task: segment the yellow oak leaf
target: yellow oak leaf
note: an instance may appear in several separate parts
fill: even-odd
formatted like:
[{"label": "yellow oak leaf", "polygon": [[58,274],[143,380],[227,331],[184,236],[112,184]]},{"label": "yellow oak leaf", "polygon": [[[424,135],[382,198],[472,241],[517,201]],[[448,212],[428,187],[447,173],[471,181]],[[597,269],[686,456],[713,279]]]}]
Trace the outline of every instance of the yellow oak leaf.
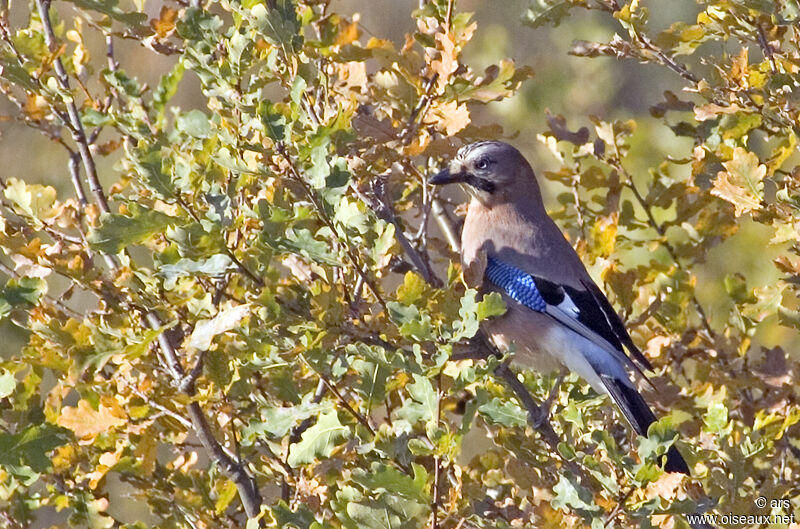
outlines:
[{"label": "yellow oak leaf", "polygon": [[430,114],[436,119],[434,123],[437,129],[444,132],[446,136],[451,136],[462,130],[472,121],[469,112],[465,103],[460,104],[456,101],[449,101],[451,102],[434,104]]},{"label": "yellow oak leaf", "polygon": [[71,430],[80,438],[89,438],[126,423],[126,417],[123,410],[119,406],[110,407],[100,403],[98,410],[94,409],[88,401],[80,400],[77,407],[64,407],[57,421],[58,425]]},{"label": "yellow oak leaf", "polygon": [[758,156],[738,146],[734,151],[732,160],[722,163],[726,170],[718,173],[711,193],[716,196],[732,204],[735,208],[734,213],[737,217],[745,213],[762,208],[763,191],[764,187],[763,180],[766,175],[767,169],[765,165],[759,163]]},{"label": "yellow oak leaf", "polygon": [[669,500],[685,496],[684,491],[680,488],[684,478],[684,474],[673,472],[662,474],[656,481],[649,483],[645,491],[645,497],[650,498],[658,497]]}]

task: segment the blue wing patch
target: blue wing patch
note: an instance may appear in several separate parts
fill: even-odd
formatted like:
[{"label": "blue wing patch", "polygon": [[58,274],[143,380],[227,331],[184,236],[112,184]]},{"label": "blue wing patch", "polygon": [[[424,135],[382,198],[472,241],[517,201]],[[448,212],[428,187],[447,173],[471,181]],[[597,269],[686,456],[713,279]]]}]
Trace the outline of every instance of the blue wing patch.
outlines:
[{"label": "blue wing patch", "polygon": [[491,256],[487,258],[486,277],[493,284],[504,291],[512,299],[537,312],[545,312],[547,305],[539,291],[532,276],[518,269]]},{"label": "blue wing patch", "polygon": [[[644,376],[640,369],[624,352],[620,337],[610,323],[608,315],[591,292],[557,284],[531,275],[492,256],[487,256],[486,279],[515,301],[532,310],[549,315],[565,326],[587,339],[600,345],[602,349],[611,354],[619,361],[635,369]],[[626,343],[631,341],[632,350],[642,356],[635,347],[620,320],[617,325],[625,333]],[[609,304],[608,311],[618,318]],[[642,364],[646,367],[650,367],[646,360]]]}]

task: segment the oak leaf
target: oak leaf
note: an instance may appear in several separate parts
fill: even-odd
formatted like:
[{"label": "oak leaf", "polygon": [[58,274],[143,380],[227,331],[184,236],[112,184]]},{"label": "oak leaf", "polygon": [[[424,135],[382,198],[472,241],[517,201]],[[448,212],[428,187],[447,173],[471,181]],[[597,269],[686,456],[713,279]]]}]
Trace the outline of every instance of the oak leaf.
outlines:
[{"label": "oak leaf", "polygon": [[73,431],[77,437],[84,439],[89,438],[126,423],[126,417],[124,412],[119,406],[107,406],[101,403],[96,411],[87,400],[80,400],[77,407],[64,407],[57,421],[58,425]]},{"label": "oak leaf", "polygon": [[442,131],[448,136],[452,136],[467,126],[471,121],[469,112],[465,103],[460,104],[456,101],[449,101],[451,102],[436,104],[431,113],[436,119],[436,128]]},{"label": "oak leaf", "polygon": [[756,155],[738,146],[734,151],[732,160],[722,163],[726,170],[718,173],[711,193],[716,196],[732,204],[735,208],[734,213],[737,217],[745,213],[760,209],[763,196],[764,185],[763,180],[766,175],[766,166],[760,163]]}]

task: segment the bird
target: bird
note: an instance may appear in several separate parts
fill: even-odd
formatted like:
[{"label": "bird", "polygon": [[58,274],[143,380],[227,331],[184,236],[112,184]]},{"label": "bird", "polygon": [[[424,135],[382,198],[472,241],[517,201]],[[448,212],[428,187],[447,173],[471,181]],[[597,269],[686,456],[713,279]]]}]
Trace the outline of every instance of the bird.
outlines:
[{"label": "bird", "polygon": [[[463,146],[445,168],[428,180],[433,185],[461,183],[471,196],[461,234],[461,259],[465,282],[486,292],[500,292],[506,304],[506,313],[483,322],[483,330],[494,347],[503,353],[513,348],[515,363],[542,373],[571,371],[583,378],[597,393],[608,394],[636,433],[645,437],[656,416],[636,387],[629,371],[647,379],[644,370],[652,370],[651,364],[635,345],[618,314],[587,271],[582,261],[554,221],[548,216],[534,171],[521,152],[507,142],[481,141]],[[663,466],[666,471],[690,474],[687,463],[673,444],[669,449]]]}]

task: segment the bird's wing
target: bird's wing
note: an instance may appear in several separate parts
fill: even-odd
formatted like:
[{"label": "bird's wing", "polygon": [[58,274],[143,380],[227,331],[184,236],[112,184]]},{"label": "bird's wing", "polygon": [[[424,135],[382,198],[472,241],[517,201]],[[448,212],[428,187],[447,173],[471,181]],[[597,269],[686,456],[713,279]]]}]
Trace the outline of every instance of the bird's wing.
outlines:
[{"label": "bird's wing", "polygon": [[[624,352],[618,332],[614,330],[615,324],[625,329],[608,302],[595,285],[596,293],[589,288],[584,290],[556,283],[527,273],[493,256],[489,256],[486,263],[486,279],[515,301],[534,311],[546,314],[562,325],[588,340],[592,344],[581,352],[625,417],[637,433],[646,436],[649,425],[655,421],[655,417],[644,399],[634,387],[622,366],[628,366],[635,370],[647,380],[639,367]],[[678,451],[672,446],[666,456],[665,468],[671,472],[689,473],[688,466]],[[626,332],[625,339],[630,340]]]},{"label": "bird's wing", "polygon": [[581,279],[581,283],[592,297],[596,306],[600,309],[606,320],[612,332],[622,344],[624,344],[630,355],[646,369],[652,370],[653,368],[649,361],[634,344],[624,324],[601,290],[590,278]]},{"label": "bird's wing", "polygon": [[[609,303],[608,309],[617,320],[613,320],[598,300],[598,296],[587,289],[581,289],[566,285],[561,285],[528,273],[493,256],[488,256],[485,274],[488,281],[500,289],[517,302],[535,311],[547,314],[569,329],[597,345],[624,365],[628,366],[636,371],[647,381],[646,376],[624,351],[620,337],[614,328],[614,321],[625,330]],[[625,331],[626,342],[631,340]],[[603,301],[605,299],[595,286]]]}]

